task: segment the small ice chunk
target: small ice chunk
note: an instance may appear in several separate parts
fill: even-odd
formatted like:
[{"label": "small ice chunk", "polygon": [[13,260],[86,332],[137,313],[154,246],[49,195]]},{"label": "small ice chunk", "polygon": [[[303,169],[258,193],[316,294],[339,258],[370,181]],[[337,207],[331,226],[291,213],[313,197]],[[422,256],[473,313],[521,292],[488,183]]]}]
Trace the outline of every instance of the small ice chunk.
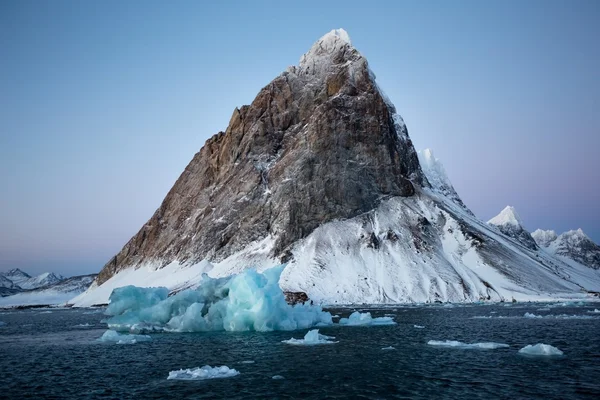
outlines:
[{"label": "small ice chunk", "polygon": [[74,326],[76,327],[91,327],[92,325],[88,323],[84,323],[86,324],[80,324]]},{"label": "small ice chunk", "polygon": [[525,318],[543,318],[543,316],[538,315],[531,313],[526,312],[524,315]]},{"label": "small ice chunk", "polygon": [[588,313],[600,313],[600,310],[596,309],[592,310],[594,311],[588,311]]},{"label": "small ice chunk", "polygon": [[226,366],[214,367],[207,365],[200,368],[190,369],[182,369],[175,371],[170,371],[167,380],[200,380],[232,377],[240,374],[238,370],[232,369]]},{"label": "small ice chunk", "polygon": [[449,340],[441,341],[430,340],[427,344],[432,346],[453,347],[465,349],[489,349],[506,348],[510,346],[507,344],[491,342],[471,343],[466,343],[458,341]]},{"label": "small ice chunk", "polygon": [[281,375],[275,375],[271,378],[274,380],[281,380],[286,379]]},{"label": "small ice chunk", "polygon": [[425,327],[426,326],[417,325],[413,325],[414,328],[419,329],[424,329]]},{"label": "small ice chunk", "polygon": [[319,329],[315,329],[309,331],[304,337],[304,339],[300,339],[290,338],[292,339],[281,341],[284,343],[294,345],[311,345],[326,344],[330,344],[339,343],[336,341],[331,341],[331,339],[335,339],[335,337],[324,335],[319,334]]},{"label": "small ice chunk", "polygon": [[53,312],[51,311],[43,311],[38,314],[49,314]]},{"label": "small ice chunk", "polygon": [[339,321],[339,325],[352,326],[364,326],[387,325],[394,325],[397,323],[390,317],[382,317],[372,318],[370,312],[362,313],[355,311],[347,318],[341,318]]},{"label": "small ice chunk", "polygon": [[151,337],[146,335],[140,335],[120,334],[117,332],[112,330],[108,330],[97,340],[103,342],[110,342],[118,344],[135,344],[138,342],[147,341],[151,340]]},{"label": "small ice chunk", "polygon": [[395,350],[395,347],[391,346],[386,346],[388,347],[384,347],[380,350]]},{"label": "small ice chunk", "polygon": [[545,344],[539,343],[535,345],[528,345],[519,350],[520,355],[521,354],[539,356],[559,356],[564,354],[562,351],[555,347]]},{"label": "small ice chunk", "polygon": [[244,364],[253,364],[256,362],[253,360],[244,360],[246,361],[242,361],[239,363]]}]

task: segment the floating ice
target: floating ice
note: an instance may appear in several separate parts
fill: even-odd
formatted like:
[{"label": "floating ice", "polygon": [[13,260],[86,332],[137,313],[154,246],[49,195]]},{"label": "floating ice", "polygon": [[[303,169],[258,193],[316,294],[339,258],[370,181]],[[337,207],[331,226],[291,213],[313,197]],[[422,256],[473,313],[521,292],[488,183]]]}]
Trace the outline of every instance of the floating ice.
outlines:
[{"label": "floating ice", "polygon": [[200,368],[190,369],[182,369],[175,371],[170,371],[167,380],[200,380],[231,377],[241,374],[237,370],[228,368],[227,366],[213,367],[206,365]]},{"label": "floating ice", "polygon": [[242,361],[239,363],[244,364],[253,364],[256,362],[253,360],[244,360],[246,361]]},{"label": "floating ice", "polygon": [[292,339],[281,341],[284,343],[294,345],[308,345],[331,344],[337,343],[339,342],[330,340],[335,339],[335,337],[319,334],[319,330],[315,329],[309,331],[304,337],[303,339],[299,339],[291,338]]},{"label": "floating ice", "polygon": [[135,344],[138,342],[147,341],[151,340],[151,337],[146,335],[138,335],[120,334],[112,330],[108,330],[97,340],[103,342],[110,342],[118,344]]},{"label": "floating ice", "polygon": [[539,343],[535,345],[528,345],[519,350],[519,353],[527,355],[544,356],[559,356],[565,354],[557,348],[550,345]]},{"label": "floating ice", "polygon": [[51,311],[43,311],[38,314],[49,314],[54,312]]},{"label": "floating ice", "polygon": [[74,326],[76,327],[91,327],[92,325],[88,323],[84,323],[86,324],[80,324]]},{"label": "floating ice", "polygon": [[594,311],[586,311],[589,313],[600,313],[600,310],[596,309],[592,310]]},{"label": "floating ice", "polygon": [[99,309],[97,310],[92,311],[88,311],[81,313],[84,315],[88,315],[101,313],[104,310]]},{"label": "floating ice", "polygon": [[226,278],[214,279],[204,275],[200,286],[194,290],[188,289],[168,298],[167,288],[141,288],[130,286],[114,290],[110,297],[110,305],[105,313],[114,316],[107,321],[110,328],[120,331],[139,331],[156,329],[160,330],[184,332],[213,331],[264,331],[305,329],[317,326],[329,326],[333,324],[331,314],[322,310],[318,305],[298,304],[291,306],[287,304],[278,283],[284,266],[279,266],[260,273],[252,269],[247,270],[240,274]]},{"label": "floating ice", "polygon": [[414,328],[419,329],[424,329],[425,327],[426,326],[417,325],[413,325]]},{"label": "floating ice", "polygon": [[465,343],[458,341],[449,340],[441,341],[430,340],[427,344],[433,346],[454,347],[466,349],[489,349],[506,348],[510,346],[507,344],[491,342],[473,343]]},{"label": "floating ice", "polygon": [[388,347],[384,347],[380,350],[395,350],[395,347],[391,346],[386,346]]},{"label": "floating ice", "polygon": [[526,312],[524,315],[525,318],[543,318],[543,316],[538,315],[531,313]]},{"label": "floating ice", "polygon": [[281,380],[286,379],[283,376],[279,375],[275,375],[271,378],[274,380]]},{"label": "floating ice", "polygon": [[341,318],[339,321],[339,325],[354,326],[364,326],[387,325],[395,325],[393,318],[389,317],[384,317],[372,318],[370,312],[362,313],[356,311],[351,314],[348,318]]},{"label": "floating ice", "polygon": [[6,323],[2,321],[0,321],[0,326],[2,326],[6,325]]}]

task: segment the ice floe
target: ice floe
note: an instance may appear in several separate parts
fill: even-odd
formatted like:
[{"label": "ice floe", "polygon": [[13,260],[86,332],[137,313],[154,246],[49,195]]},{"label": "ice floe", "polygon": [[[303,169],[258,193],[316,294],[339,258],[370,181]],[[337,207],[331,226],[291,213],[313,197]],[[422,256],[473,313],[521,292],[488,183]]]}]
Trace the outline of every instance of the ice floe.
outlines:
[{"label": "ice floe", "polygon": [[276,380],[281,380],[286,379],[281,375],[275,375],[271,377],[273,378],[271,379]]},{"label": "ice floe", "polygon": [[417,325],[413,325],[414,328],[419,329],[424,329],[425,327],[426,326]]},{"label": "ice floe", "polygon": [[97,340],[103,342],[109,342],[119,344],[134,344],[145,341],[150,341],[151,337],[146,335],[142,335],[120,334],[112,330],[108,330]]},{"label": "ice floe", "polygon": [[167,380],[201,380],[232,377],[240,374],[238,370],[232,369],[226,366],[214,367],[207,365],[202,367],[193,369],[182,369],[175,371],[170,371]]},{"label": "ice floe", "polygon": [[332,341],[335,337],[319,334],[319,329],[315,329],[309,331],[304,337],[303,339],[298,339],[292,338],[281,342],[292,345],[310,345],[331,344],[338,343],[338,341]]},{"label": "ice floe", "polygon": [[591,313],[600,313],[600,310],[596,309],[589,311],[586,312]]},{"label": "ice floe", "polygon": [[471,343],[466,343],[458,341],[449,340],[441,341],[431,340],[426,343],[432,346],[453,347],[465,349],[491,349],[506,348],[510,347],[508,344],[491,342]]},{"label": "ice floe", "polygon": [[109,328],[120,331],[131,331],[158,330],[184,332],[215,331],[264,331],[304,329],[320,326],[329,326],[333,324],[331,313],[322,310],[321,306],[305,304],[290,305],[286,303],[284,295],[278,284],[283,267],[279,266],[260,273],[251,269],[240,274],[225,278],[213,279],[205,274],[199,288],[185,290],[169,297],[167,288],[143,288],[131,286],[116,289],[112,292],[106,314],[113,316],[108,321]]},{"label": "ice floe", "polygon": [[528,345],[519,350],[520,355],[521,354],[539,356],[559,356],[564,354],[562,351],[555,347],[545,344],[539,343],[535,345]]},{"label": "ice floe", "polygon": [[543,318],[543,316],[534,314],[532,313],[526,312],[524,315],[525,318]]},{"label": "ice floe", "polygon": [[75,327],[79,327],[84,328],[91,327],[92,325],[93,324],[86,323],[85,324],[81,324],[75,325]]},{"label": "ice floe", "polygon": [[360,313],[357,311],[351,314],[348,318],[341,318],[339,321],[339,325],[352,326],[364,326],[387,325],[395,325],[393,318],[389,317],[381,317],[373,318],[369,312],[364,313]]},{"label": "ice floe", "polygon": [[388,347],[384,347],[380,350],[395,350],[395,347],[391,346],[386,346]]}]

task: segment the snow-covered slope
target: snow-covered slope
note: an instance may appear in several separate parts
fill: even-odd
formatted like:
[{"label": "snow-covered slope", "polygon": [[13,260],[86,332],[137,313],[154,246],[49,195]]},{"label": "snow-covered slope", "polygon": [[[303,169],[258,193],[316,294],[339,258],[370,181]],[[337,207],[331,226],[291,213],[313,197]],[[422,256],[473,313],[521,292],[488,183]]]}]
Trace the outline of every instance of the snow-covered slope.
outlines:
[{"label": "snow-covered slope", "polygon": [[592,241],[581,229],[573,230],[565,232],[558,236],[554,231],[546,231],[538,229],[532,235],[540,247],[541,247],[550,254],[557,256],[563,260],[569,260],[596,270],[600,270],[600,246]]},{"label": "snow-covered slope", "polygon": [[96,274],[67,278],[49,285],[42,286],[42,287],[30,290],[24,290],[12,295],[0,298],[0,307],[9,307],[33,305],[64,305],[70,299],[76,296],[84,291],[88,288],[95,278]]},{"label": "snow-covered slope", "polygon": [[13,281],[12,281],[4,276],[5,275],[0,274],[0,288],[14,289],[17,285],[14,284]]},{"label": "snow-covered slope", "polygon": [[521,219],[513,206],[507,206],[495,217],[488,221],[488,224],[495,226],[504,234],[514,239],[521,244],[532,250],[536,250],[538,247],[531,235],[524,227]]},{"label": "snow-covered slope", "polygon": [[328,304],[422,302],[428,301],[531,300],[583,298],[600,288],[599,271],[563,261],[503,232],[500,226],[520,224],[515,212],[498,219],[499,228],[478,220],[457,195],[441,163],[427,150],[417,156],[403,121],[377,85],[364,57],[352,45],[346,32],[337,29],[322,37],[301,59],[298,67],[291,67],[261,91],[252,104],[235,111],[227,130],[210,139],[193,159],[150,220],[103,269],[98,279],[88,290],[70,301],[77,307],[106,303],[113,289],[126,285],[165,286],[173,292],[198,285],[205,273],[212,277],[223,277],[255,267],[260,271],[283,263],[287,264],[278,284],[286,291],[306,293],[313,301]]}]

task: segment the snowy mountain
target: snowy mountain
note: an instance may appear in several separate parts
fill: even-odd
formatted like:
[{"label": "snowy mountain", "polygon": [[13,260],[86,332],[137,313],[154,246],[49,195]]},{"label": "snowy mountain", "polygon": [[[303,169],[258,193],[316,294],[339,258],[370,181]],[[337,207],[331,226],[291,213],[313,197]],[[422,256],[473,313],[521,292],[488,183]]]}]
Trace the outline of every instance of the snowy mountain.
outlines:
[{"label": "snowy mountain", "polygon": [[507,206],[495,217],[488,221],[488,224],[495,226],[504,234],[516,240],[521,244],[532,250],[536,250],[538,247],[531,235],[524,227],[521,219],[513,206]]},{"label": "snowy mountain", "polygon": [[67,303],[67,301],[83,292],[88,288],[95,278],[97,274],[92,274],[62,279],[62,280],[30,290],[23,290],[4,297],[0,297],[0,307],[9,307],[33,305],[58,305]]},{"label": "snowy mountain", "polygon": [[112,289],[126,285],[165,286],[173,292],[198,285],[204,273],[212,277],[224,277],[253,267],[261,271],[282,263],[286,265],[279,282],[284,291],[306,293],[313,301],[326,304],[423,302],[427,301],[538,300],[585,297],[589,291],[600,291],[600,275],[593,269],[563,262],[534,246],[529,246],[476,218],[460,199],[440,163],[429,150],[417,155],[404,122],[378,86],[366,60],[352,45],[346,31],[335,30],[320,38],[303,57],[260,91],[251,105],[235,109],[227,129],[209,139],[188,165],[153,216],[103,269],[88,290],[70,301],[78,307],[108,302]]},{"label": "snowy mountain", "polygon": [[[0,273],[0,286],[17,289],[28,290],[39,288],[45,286],[52,285],[65,279],[63,276],[50,272],[43,273],[37,276],[32,277],[28,274],[17,268],[4,273]],[[13,286],[5,286],[1,283],[4,281],[10,281]]]},{"label": "snowy mountain", "polygon": [[568,231],[558,236],[553,230],[546,231],[538,229],[532,235],[539,246],[549,253],[560,257],[564,260],[565,259],[571,260],[596,270],[600,270],[600,246],[592,241],[581,229]]},{"label": "snowy mountain", "polygon": [[16,286],[20,289],[21,288],[21,284],[28,281],[31,277],[30,275],[17,268],[16,268],[8,271],[9,272],[0,273],[3,277],[9,280]]}]

